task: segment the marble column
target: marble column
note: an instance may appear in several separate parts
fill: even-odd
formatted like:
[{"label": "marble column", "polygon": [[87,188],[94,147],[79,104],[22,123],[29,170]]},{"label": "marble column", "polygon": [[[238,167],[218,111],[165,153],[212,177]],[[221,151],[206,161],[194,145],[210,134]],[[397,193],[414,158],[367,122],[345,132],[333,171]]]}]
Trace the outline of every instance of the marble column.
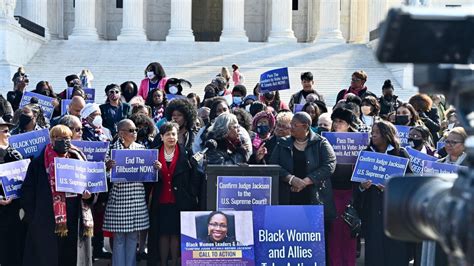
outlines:
[{"label": "marble column", "polygon": [[22,0],[24,1],[22,6],[23,16],[27,19],[41,26],[45,29],[45,37],[49,39],[49,33],[47,25],[47,17],[48,19],[47,9],[48,7],[47,0]]},{"label": "marble column", "polygon": [[222,33],[220,37],[220,42],[248,42],[248,38],[245,31],[244,27],[245,5],[245,0],[223,0],[223,28]]},{"label": "marble column", "polygon": [[192,0],[171,0],[171,22],[170,29],[166,38],[166,41],[179,42],[194,42],[195,40],[192,29]]},{"label": "marble column", "polygon": [[319,12],[320,12],[319,25],[319,30],[315,42],[322,43],[320,42],[329,43],[344,43],[345,41],[342,35],[340,28],[340,0],[321,0]]},{"label": "marble column", "polygon": [[368,11],[368,29],[369,33],[374,30],[378,28],[380,22],[381,22],[385,19],[387,12],[388,7],[387,4],[387,0],[371,0],[370,2],[369,0]]},{"label": "marble column", "polygon": [[143,0],[123,0],[123,24],[120,35],[116,37],[118,41],[146,41],[147,39],[144,28],[144,5]]},{"label": "marble column", "polygon": [[271,23],[271,30],[268,38],[268,42],[297,42],[297,40],[292,29],[292,0],[272,0],[271,15],[272,16]]},{"label": "marble column", "polygon": [[99,40],[97,30],[95,24],[95,8],[96,0],[75,0],[75,12],[74,27],[72,33],[69,37],[70,40],[79,40],[90,41]]}]

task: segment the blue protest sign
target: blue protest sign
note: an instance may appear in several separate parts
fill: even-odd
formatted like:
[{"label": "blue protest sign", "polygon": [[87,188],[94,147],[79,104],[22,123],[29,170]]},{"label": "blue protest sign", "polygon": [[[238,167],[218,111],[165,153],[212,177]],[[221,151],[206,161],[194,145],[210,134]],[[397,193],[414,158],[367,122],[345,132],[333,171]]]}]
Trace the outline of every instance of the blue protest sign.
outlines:
[{"label": "blue protest sign", "polygon": [[107,184],[105,166],[105,162],[92,162],[63,158],[55,158],[55,179],[56,191],[81,194],[86,190],[92,193],[107,192]]},{"label": "blue protest sign", "polygon": [[[65,100],[61,100],[61,115],[64,115],[68,113],[68,109],[69,105],[70,104],[72,100],[70,99],[63,99]],[[86,104],[89,103],[94,103],[94,101],[92,100],[85,100]]]},{"label": "blue protest sign", "polygon": [[283,90],[290,89],[290,84],[289,79],[288,68],[279,68],[281,69],[276,69],[268,71],[260,75],[260,92],[262,93],[270,91]]},{"label": "blue protest sign", "polygon": [[31,102],[31,98],[35,97],[36,98],[38,99],[38,104],[41,108],[43,111],[45,119],[46,118],[50,120],[52,116],[54,111],[53,101],[56,99],[39,94],[28,91],[24,93],[19,106],[20,109]]},{"label": "blue protest sign", "polygon": [[[86,96],[87,100],[91,100],[93,103],[95,100],[95,89],[93,88],[83,88],[83,90]],[[67,99],[71,99],[72,97],[73,89],[72,87],[68,87],[66,91],[66,97]]]},{"label": "blue protest sign", "polygon": [[387,179],[394,175],[404,175],[410,159],[390,155],[381,153],[365,151],[361,151],[357,160],[352,176],[351,181],[358,182],[362,182],[367,180],[371,180],[373,185],[380,184],[384,184]]},{"label": "blue protest sign", "polygon": [[409,155],[410,159],[410,165],[413,172],[413,173],[417,174],[421,174],[423,169],[423,161],[435,161],[438,159],[437,158],[426,154],[419,151],[410,147],[406,147],[406,149]]},{"label": "blue protest sign", "polygon": [[109,148],[109,142],[95,141],[79,141],[73,140],[71,143],[78,148],[86,155],[86,159],[89,161],[102,162],[106,161],[105,160],[106,155]]},{"label": "blue protest sign", "polygon": [[27,159],[22,160],[8,163],[0,164],[0,182],[3,189],[4,195],[7,199],[11,198],[13,199],[21,197],[21,187],[26,175],[26,174],[30,161],[31,160]]},{"label": "blue protest sign", "polygon": [[112,150],[111,152],[112,158],[116,163],[111,172],[111,182],[156,182],[158,179],[158,171],[154,167],[154,163],[158,158],[158,150]]},{"label": "blue protest sign", "polygon": [[166,98],[169,102],[170,101],[177,99],[186,99],[186,97],[182,95],[170,94],[166,94]]},{"label": "blue protest sign", "polygon": [[306,104],[295,104],[293,108],[294,109],[293,112],[295,113],[299,112],[303,110],[303,106]]},{"label": "blue protest sign", "polygon": [[255,206],[253,210],[254,222],[255,256],[257,265],[325,265],[325,245],[324,222],[324,214],[322,205],[312,205],[310,206]]},{"label": "blue protest sign", "polygon": [[433,161],[423,161],[423,168],[422,173],[423,175],[436,174],[453,174],[457,173],[459,169],[463,168],[465,169],[468,167],[452,164],[450,164]]},{"label": "blue protest sign", "polygon": [[272,179],[271,177],[257,176],[217,176],[217,210],[252,210],[252,206],[259,205],[271,205],[271,193]]},{"label": "blue protest sign", "polygon": [[411,128],[412,127],[408,126],[395,125],[395,126],[397,130],[397,134],[400,140],[400,143],[402,147],[404,147],[409,146],[408,139],[409,132]]},{"label": "blue protest sign", "polygon": [[338,164],[353,164],[356,162],[358,155],[360,151],[366,148],[369,143],[369,137],[368,133],[350,132],[323,132],[322,135],[324,137],[329,141],[335,152]]},{"label": "blue protest sign", "polygon": [[445,142],[443,141],[438,141],[437,144],[437,151],[439,151],[443,148],[445,147]]},{"label": "blue protest sign", "polygon": [[247,266],[251,266],[255,265],[252,211],[226,211],[215,215],[208,211],[202,211],[200,212],[181,212],[181,265],[217,265],[232,266],[236,265]]},{"label": "blue protest sign", "polygon": [[44,129],[36,131],[32,131],[25,133],[14,135],[9,138],[9,142],[12,147],[22,154],[23,158],[34,158],[38,157],[46,146],[46,145],[50,143],[49,133],[48,129]]}]

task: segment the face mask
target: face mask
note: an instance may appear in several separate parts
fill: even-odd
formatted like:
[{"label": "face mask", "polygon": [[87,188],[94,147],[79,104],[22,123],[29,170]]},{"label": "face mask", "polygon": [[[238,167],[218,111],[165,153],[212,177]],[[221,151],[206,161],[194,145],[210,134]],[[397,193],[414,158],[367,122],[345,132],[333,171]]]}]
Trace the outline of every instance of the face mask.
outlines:
[{"label": "face mask", "polygon": [[169,92],[172,94],[177,94],[178,92],[178,88],[176,86],[173,86],[169,87]]},{"label": "face mask", "polygon": [[423,144],[423,140],[413,139],[409,138],[408,141],[409,145],[413,148],[415,148],[419,147]]},{"label": "face mask", "polygon": [[25,115],[26,114],[21,114],[19,118],[19,127],[23,129],[32,121],[32,117]]},{"label": "face mask", "polygon": [[219,91],[218,94],[219,96],[223,96],[225,91],[223,90],[221,91]]},{"label": "face mask", "polygon": [[361,110],[364,115],[369,115],[371,112],[371,107],[369,106],[363,106],[362,105]]},{"label": "face mask", "polygon": [[154,72],[150,71],[151,72],[147,72],[147,75],[148,79],[153,79],[155,76]]},{"label": "face mask", "polygon": [[98,115],[93,119],[92,124],[93,126],[97,128],[102,127],[102,117]]},{"label": "face mask", "polygon": [[242,97],[233,97],[233,103],[237,105],[240,105],[242,101]]},{"label": "face mask", "polygon": [[269,101],[272,100],[273,100],[274,96],[274,94],[272,92],[268,92],[264,94],[264,98]]},{"label": "face mask", "polygon": [[406,125],[410,122],[409,121],[408,115],[397,115],[395,119],[395,124],[398,125]]},{"label": "face mask", "polygon": [[321,134],[323,132],[328,132],[329,130],[327,128],[319,127],[318,126],[317,131],[316,133]]},{"label": "face mask", "polygon": [[67,153],[71,146],[71,142],[70,140],[66,140],[62,139],[64,140],[55,140],[53,148],[53,150],[60,154],[64,154]]},{"label": "face mask", "polygon": [[260,125],[256,127],[256,132],[260,135],[266,135],[268,133],[270,129],[268,125]]},{"label": "face mask", "polygon": [[132,93],[134,92],[124,91],[122,94],[126,101],[129,102],[135,95]]}]

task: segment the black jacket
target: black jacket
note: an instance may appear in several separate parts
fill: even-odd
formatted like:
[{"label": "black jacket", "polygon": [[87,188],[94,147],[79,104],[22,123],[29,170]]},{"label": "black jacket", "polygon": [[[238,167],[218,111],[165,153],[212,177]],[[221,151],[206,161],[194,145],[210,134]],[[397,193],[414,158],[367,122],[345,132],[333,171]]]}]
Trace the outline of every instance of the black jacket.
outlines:
[{"label": "black jacket", "polygon": [[398,96],[394,95],[393,96],[390,100],[389,100],[382,96],[378,99],[379,101],[380,107],[380,111],[379,116],[384,116],[392,112],[395,112],[396,110],[402,103],[399,99],[398,101]]},{"label": "black jacket", "polygon": [[[377,96],[373,93],[369,91],[367,87],[365,87],[359,91],[356,95],[361,98],[363,98],[367,96],[371,96],[375,97]],[[350,88],[341,90],[337,95],[336,102],[336,103],[343,99],[346,93]]]},{"label": "black jacket", "polygon": [[113,108],[111,104],[107,103],[100,105],[101,115],[102,113],[103,124],[102,122],[103,127],[107,128],[110,130],[111,134],[114,138],[117,132],[116,124],[121,120],[129,117],[131,113],[131,106],[127,103],[123,103],[123,102],[118,106],[117,111],[119,113],[114,116],[111,115],[110,109],[112,109]]},{"label": "black jacket", "polygon": [[[310,130],[310,134],[307,146],[305,150],[305,154],[307,162],[307,176],[315,183],[311,187],[311,200],[310,204],[324,204],[324,216],[326,220],[330,220],[334,219],[336,215],[336,211],[333,197],[332,186],[330,178],[335,169],[336,163],[336,157],[333,149],[327,139],[315,133]],[[279,190],[279,201],[281,205],[289,204],[290,193],[290,186],[288,182],[282,181],[285,177],[293,173],[293,143],[294,139],[291,136],[277,139],[277,144],[274,149],[270,159],[270,164],[276,164],[281,166],[279,175],[280,179]]]}]

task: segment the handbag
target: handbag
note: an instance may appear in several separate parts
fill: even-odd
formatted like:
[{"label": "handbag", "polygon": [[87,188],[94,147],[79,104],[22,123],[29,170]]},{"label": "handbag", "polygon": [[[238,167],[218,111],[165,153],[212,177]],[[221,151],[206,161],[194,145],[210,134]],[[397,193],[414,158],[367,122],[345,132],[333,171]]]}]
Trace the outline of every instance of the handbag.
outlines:
[{"label": "handbag", "polygon": [[359,236],[361,232],[361,227],[362,223],[357,211],[356,210],[352,202],[347,205],[343,214],[341,215],[346,224],[348,224],[349,227],[351,231],[351,238],[355,238]]}]

